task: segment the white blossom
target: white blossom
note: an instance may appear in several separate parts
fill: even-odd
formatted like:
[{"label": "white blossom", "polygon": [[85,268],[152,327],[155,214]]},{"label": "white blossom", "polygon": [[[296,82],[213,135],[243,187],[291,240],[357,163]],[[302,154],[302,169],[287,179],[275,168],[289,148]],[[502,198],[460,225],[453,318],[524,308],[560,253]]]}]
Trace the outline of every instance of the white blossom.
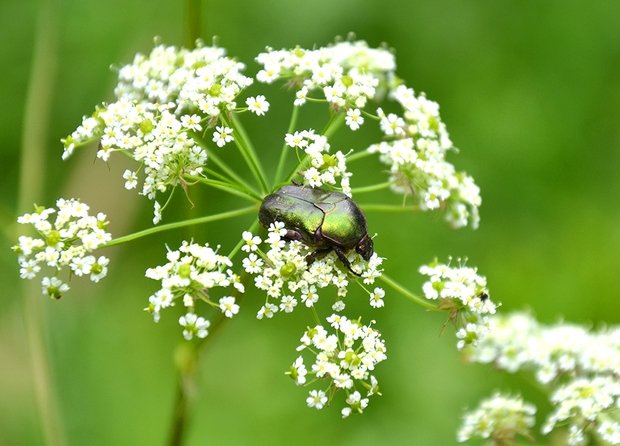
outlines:
[{"label": "white blossom", "polygon": [[239,292],[243,292],[243,287],[238,276],[231,270],[232,263],[228,257],[219,254],[207,244],[203,245],[191,242],[183,241],[178,250],[168,250],[167,257],[168,263],[146,270],[146,277],[161,282],[161,288],[153,293],[149,298],[149,305],[144,309],[153,315],[154,321],[159,321],[161,309],[174,306],[176,301],[181,300],[184,306],[193,310],[179,320],[184,329],[183,335],[186,339],[190,339],[195,335],[199,337],[205,337],[209,321],[195,314],[195,302],[204,301],[212,306],[220,308],[226,317],[232,317],[239,312],[239,307],[232,296],[223,296],[217,303],[212,300],[211,295],[216,287],[226,288],[233,287]]},{"label": "white blossom", "polygon": [[70,288],[57,277],[63,269],[68,270],[75,276],[90,276],[90,281],[99,282],[107,273],[108,259],[103,256],[96,258],[89,254],[111,240],[111,234],[106,231],[108,223],[105,214],[89,215],[89,206],[75,199],[57,199],[56,208],[35,207],[35,212],[22,215],[16,220],[21,224],[31,225],[37,233],[37,237],[19,236],[17,245],[12,248],[18,255],[18,261],[20,268],[20,277],[29,280],[34,279],[44,268],[51,269],[52,277],[43,277],[42,282],[42,294],[58,299]]}]

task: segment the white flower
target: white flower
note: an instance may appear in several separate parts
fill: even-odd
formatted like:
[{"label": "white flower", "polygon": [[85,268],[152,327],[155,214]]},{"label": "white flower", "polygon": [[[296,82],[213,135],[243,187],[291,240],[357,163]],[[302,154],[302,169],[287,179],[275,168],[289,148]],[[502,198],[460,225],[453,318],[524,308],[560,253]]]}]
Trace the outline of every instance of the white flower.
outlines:
[{"label": "white flower", "polygon": [[126,180],[125,184],[125,188],[129,190],[133,189],[137,187],[138,180],[136,172],[126,169],[123,174],[123,178]]},{"label": "white flower", "polygon": [[350,129],[354,131],[358,129],[364,123],[364,119],[359,109],[355,108],[356,109],[348,109],[346,113],[345,123]]},{"label": "white flower", "polygon": [[307,370],[304,364],[302,356],[299,356],[293,364],[288,373],[297,385],[302,385],[306,383]]},{"label": "white flower", "polygon": [[69,290],[69,286],[56,277],[44,277],[41,282],[42,288],[42,294],[46,295],[54,299],[60,299],[63,295],[63,294]]},{"label": "white flower", "polygon": [[268,319],[272,318],[277,311],[278,311],[278,307],[272,304],[268,303],[262,306],[257,314],[257,319],[259,319],[268,318]]},{"label": "white flower", "polygon": [[184,338],[188,341],[192,339],[194,335],[199,338],[205,338],[208,334],[208,330],[207,330],[210,325],[209,321],[192,313],[187,313],[187,314],[179,318],[179,324],[184,327],[183,334]]},{"label": "white flower", "polygon": [[248,110],[254,113],[258,116],[262,116],[267,112],[269,108],[269,104],[266,100],[265,95],[259,95],[255,97],[249,97],[245,100],[248,107]]},{"label": "white flower", "polygon": [[381,288],[376,287],[374,290],[370,295],[370,305],[375,308],[379,308],[384,306],[384,302],[383,299],[385,295],[385,291]]},{"label": "white flower", "polygon": [[216,126],[216,130],[213,134],[213,140],[217,145],[218,147],[222,147],[226,144],[234,139],[232,135],[233,129],[228,127],[222,126]]},{"label": "white flower", "polygon": [[197,131],[197,132],[202,130],[201,119],[199,115],[194,114],[192,115],[183,115],[180,120],[184,127],[190,130]]},{"label": "white flower", "polygon": [[306,400],[307,405],[311,408],[315,408],[319,410],[322,409],[327,402],[327,397],[323,391],[319,390],[311,390],[308,397]]},{"label": "white flower", "polygon": [[235,298],[230,296],[220,298],[219,302],[219,306],[221,310],[225,315],[226,317],[231,318],[239,312],[239,306],[235,302]]},{"label": "white flower", "polygon": [[259,245],[262,241],[260,237],[254,235],[248,231],[243,231],[242,237],[245,242],[241,249],[246,252],[253,252],[257,250]]}]

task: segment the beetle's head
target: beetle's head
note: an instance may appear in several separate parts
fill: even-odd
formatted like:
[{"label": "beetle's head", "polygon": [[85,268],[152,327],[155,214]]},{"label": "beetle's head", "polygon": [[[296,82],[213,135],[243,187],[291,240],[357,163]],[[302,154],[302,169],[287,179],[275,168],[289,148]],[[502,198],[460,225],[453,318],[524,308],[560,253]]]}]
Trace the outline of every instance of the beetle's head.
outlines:
[{"label": "beetle's head", "polygon": [[366,234],[360,240],[357,244],[355,248],[356,252],[361,255],[364,260],[369,261],[373,253],[373,239]]}]

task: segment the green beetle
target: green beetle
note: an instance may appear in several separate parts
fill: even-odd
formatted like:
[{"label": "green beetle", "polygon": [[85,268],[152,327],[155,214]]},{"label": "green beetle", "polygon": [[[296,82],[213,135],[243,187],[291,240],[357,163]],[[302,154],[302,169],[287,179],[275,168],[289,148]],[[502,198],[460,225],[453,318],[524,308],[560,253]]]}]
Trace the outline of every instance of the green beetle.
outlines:
[{"label": "green beetle", "polygon": [[353,249],[367,261],[371,258],[373,251],[373,239],[368,235],[366,220],[361,210],[351,198],[341,192],[331,192],[316,188],[293,185],[286,185],[263,199],[259,212],[259,220],[263,226],[268,227],[272,222],[279,221],[284,223],[287,233],[285,237],[290,240],[298,240],[317,249],[309,255],[306,260],[310,263],[333,250],[345,266],[354,274],[359,276],[360,274],[352,270],[351,265],[345,254],[349,250]]}]

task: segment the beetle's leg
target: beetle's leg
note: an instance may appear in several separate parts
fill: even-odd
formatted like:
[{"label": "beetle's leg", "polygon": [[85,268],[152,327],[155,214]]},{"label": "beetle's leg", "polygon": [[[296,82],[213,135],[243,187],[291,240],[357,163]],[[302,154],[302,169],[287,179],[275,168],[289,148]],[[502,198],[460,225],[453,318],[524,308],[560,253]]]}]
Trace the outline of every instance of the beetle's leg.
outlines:
[{"label": "beetle's leg", "polygon": [[326,247],[328,248],[324,248],[318,249],[307,255],[305,259],[308,265],[310,265],[316,260],[320,259],[324,257],[330,252],[331,252],[333,248],[331,247]]},{"label": "beetle's leg", "polygon": [[302,239],[302,234],[297,230],[287,229],[287,234],[283,237],[288,240],[292,240],[301,241]]},{"label": "beetle's leg", "polygon": [[351,264],[346,256],[343,251],[339,248],[335,246],[333,248],[341,262],[345,265],[350,272],[359,277],[362,275],[353,270]]}]

